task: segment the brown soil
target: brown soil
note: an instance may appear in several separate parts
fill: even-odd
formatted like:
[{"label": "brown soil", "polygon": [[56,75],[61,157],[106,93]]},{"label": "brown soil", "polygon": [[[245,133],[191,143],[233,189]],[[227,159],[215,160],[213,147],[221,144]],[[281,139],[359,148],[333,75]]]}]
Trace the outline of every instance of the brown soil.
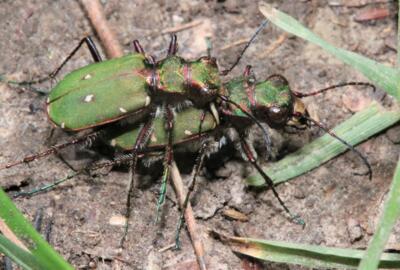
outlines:
[{"label": "brown soil", "polygon": [[[372,181],[353,173],[365,169],[359,159],[353,153],[347,153],[308,173],[278,187],[278,191],[292,211],[301,214],[307,225],[304,229],[288,220],[270,190],[256,192],[245,188],[244,178],[252,169],[236,155],[221,155],[223,160],[212,177],[202,173],[193,198],[193,205],[206,251],[209,269],[247,269],[244,262],[227,247],[207,234],[210,228],[230,234],[327,246],[365,248],[372,234],[393,174],[399,152],[400,132],[395,127],[357,146],[359,150],[367,155],[374,172]],[[50,242],[71,263],[79,269],[195,269],[196,261],[187,233],[182,233],[182,251],[158,251],[174,242],[175,228],[179,214],[172,188],[168,188],[168,196],[162,225],[153,225],[160,178],[149,177],[144,169],[140,178],[140,187],[135,196],[130,229],[126,248],[119,252],[118,243],[123,231],[123,227],[110,224],[110,218],[120,215],[125,210],[125,196],[128,177],[126,171],[120,170],[98,177],[81,176],[46,193],[29,198],[17,199],[16,203],[30,219],[38,208],[43,208],[47,219],[51,216],[54,223]],[[174,26],[198,20],[203,24],[178,33],[180,54],[188,58],[194,58],[205,54],[205,36],[212,36],[214,51],[220,66],[227,67],[232,63],[242,46],[223,47],[250,36],[263,19],[255,4],[250,1],[178,1],[120,1],[108,0],[105,5],[108,19],[128,53],[132,39],[139,39],[146,50],[160,58],[165,55],[170,36],[160,32]],[[17,80],[32,79],[52,72],[83,36],[94,33],[78,1],[29,1],[1,1],[0,6],[0,48],[1,54],[0,73],[11,75]],[[297,18],[320,35],[337,46],[352,50],[392,66],[396,60],[395,46],[396,24],[394,13],[380,20],[360,23],[355,21],[355,16],[369,8],[380,7],[396,10],[394,3],[352,6],[349,1],[271,1],[280,9]],[[266,28],[247,52],[239,67],[234,70],[232,76],[239,75],[247,64],[251,64],[259,80],[275,73],[283,74],[291,83],[293,89],[305,91],[344,81],[366,81],[362,76],[318,48],[289,35],[280,46],[268,52],[272,44],[282,37],[283,32],[271,25]],[[0,164],[46,148],[52,125],[48,122],[44,108],[45,97],[27,91],[2,85],[0,99]],[[370,98],[380,100],[382,91],[372,92],[350,87],[305,100],[312,112],[327,126],[332,127],[350,116],[360,103]],[[24,189],[30,189],[64,176],[72,171],[58,158],[53,156],[43,160],[0,172],[0,184],[7,189],[17,189],[25,183]],[[295,149],[314,138],[318,132],[306,131],[295,136],[282,136],[283,145],[278,156]],[[82,166],[99,155],[88,152],[73,150],[67,159],[75,166]],[[249,217],[249,222],[232,221],[221,215],[222,211],[230,207],[238,209]],[[64,73],[90,63],[90,56],[84,49],[68,65]],[[299,266],[268,263],[258,269],[305,269]],[[192,163],[179,159],[178,164],[183,172],[189,174]],[[390,242],[391,246],[400,240],[400,227],[396,226]],[[354,4],[369,1],[350,1]],[[62,135],[56,135],[59,141]]]}]

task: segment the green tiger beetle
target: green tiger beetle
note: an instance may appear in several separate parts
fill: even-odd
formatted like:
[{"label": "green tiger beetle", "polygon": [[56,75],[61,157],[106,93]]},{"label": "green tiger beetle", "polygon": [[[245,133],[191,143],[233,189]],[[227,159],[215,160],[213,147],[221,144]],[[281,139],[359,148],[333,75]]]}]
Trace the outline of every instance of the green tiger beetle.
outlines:
[{"label": "green tiger beetle", "polygon": [[[362,85],[373,86],[367,83],[351,82],[333,86],[312,93],[304,94],[291,90],[287,81],[283,76],[274,75],[263,81],[257,82],[248,65],[243,76],[223,84],[219,76],[227,74],[239,62],[244,50],[231,68],[219,74],[215,59],[208,56],[194,61],[187,61],[177,56],[177,47],[176,36],[172,36],[167,57],[157,63],[153,57],[145,54],[138,41],[133,42],[136,53],[119,58],[101,62],[101,57],[90,38],[85,38],[49,77],[54,77],[81,46],[86,42],[96,63],[74,71],[66,76],[51,92],[47,101],[47,112],[51,121],[65,130],[76,131],[93,128],[91,133],[54,146],[44,151],[0,167],[7,168],[23,163],[27,163],[56,152],[70,145],[87,143],[97,138],[108,138],[110,145],[128,153],[111,162],[90,166],[84,170],[121,163],[129,163],[131,170],[126,214],[127,219],[122,244],[126,236],[130,210],[130,200],[133,190],[133,179],[138,159],[146,152],[164,151],[164,171],[157,209],[157,217],[161,206],[164,202],[166,187],[170,174],[170,166],[173,160],[173,146],[183,145],[199,141],[199,157],[185,203],[185,208],[195,183],[195,179],[207,149],[206,137],[221,140],[226,129],[231,128],[236,131],[241,151],[249,162],[263,177],[284,209],[295,222],[303,224],[302,220],[290,212],[278,195],[271,180],[258,165],[253,147],[246,140],[247,131],[251,125],[256,124],[263,130],[264,139],[267,149],[271,144],[268,133],[260,123],[279,129],[289,126],[299,129],[304,129],[311,123],[323,129],[322,125],[310,118],[300,98],[315,95],[337,87],[348,85]],[[339,140],[361,157],[368,168],[368,172],[371,176],[371,168],[365,157],[359,152],[332,132],[326,129],[324,130]],[[58,183],[73,177],[68,177],[57,182]],[[183,223],[181,217],[178,228]]]},{"label": "green tiger beetle", "polygon": [[[219,145],[228,135],[227,129],[233,129],[237,136],[228,139],[239,142],[240,150],[244,156],[263,177],[284,209],[296,223],[305,224],[302,220],[291,212],[280,198],[271,181],[258,164],[255,151],[252,145],[246,141],[247,132],[254,123],[252,117],[272,128],[279,129],[290,127],[297,129],[305,129],[312,123],[323,129],[360,156],[368,168],[368,172],[371,176],[371,169],[369,163],[363,155],[328,129],[323,128],[321,124],[309,117],[307,110],[301,98],[318,94],[341,86],[352,85],[374,86],[368,83],[352,82],[335,85],[306,94],[291,90],[288,82],[282,75],[273,75],[262,81],[256,81],[249,65],[243,75],[224,84],[225,91],[230,96],[220,96],[224,100],[216,107],[219,119],[215,119],[215,114],[192,107],[184,108],[174,111],[174,125],[170,133],[165,125],[165,120],[150,114],[140,121],[131,121],[127,119],[106,125],[97,136],[121,152],[127,153],[111,161],[92,165],[56,183],[56,185],[84,171],[126,163],[131,164],[134,155],[132,151],[137,145],[138,139],[144,136],[147,138],[146,143],[138,148],[136,158],[159,157],[171,147],[168,151],[172,154],[172,147],[185,149],[188,145],[199,152],[199,158],[195,165],[193,177],[189,185],[187,194],[181,215],[188,203],[189,197],[194,188],[197,174],[205,155],[218,150],[218,147],[209,147],[213,142]],[[26,163],[54,152],[71,144],[89,140],[86,136],[66,143],[57,145],[41,153],[27,157],[17,162],[8,164],[4,167],[10,167],[20,163]],[[164,202],[167,180],[164,173],[158,206],[158,210]],[[149,118],[154,119],[143,134],[143,129]],[[182,216],[178,222],[177,244],[182,221]],[[55,185],[52,184],[34,192],[45,190]],[[130,213],[128,201],[127,208]]]}]

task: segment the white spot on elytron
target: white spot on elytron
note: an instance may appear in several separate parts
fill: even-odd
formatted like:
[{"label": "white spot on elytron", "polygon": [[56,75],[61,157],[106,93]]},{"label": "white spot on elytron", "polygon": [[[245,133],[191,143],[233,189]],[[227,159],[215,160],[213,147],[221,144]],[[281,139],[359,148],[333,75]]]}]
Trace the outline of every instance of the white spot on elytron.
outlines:
[{"label": "white spot on elytron", "polygon": [[121,107],[119,108],[120,112],[125,113],[127,112],[127,110]]},{"label": "white spot on elytron", "polygon": [[84,101],[88,103],[92,101],[93,101],[94,95],[92,94],[88,95],[84,98]]},{"label": "white spot on elytron", "polygon": [[185,129],[184,134],[189,136],[192,135],[192,132],[188,130],[186,130]]},{"label": "white spot on elytron", "polygon": [[46,103],[49,104],[50,102],[50,98],[49,96],[46,100]]},{"label": "white spot on elytron", "polygon": [[65,123],[63,121],[61,124],[61,128],[64,129],[65,127]]},{"label": "white spot on elytron", "polygon": [[114,139],[112,139],[110,143],[112,147],[113,145],[113,147],[116,146],[116,140]]},{"label": "white spot on elytron", "polygon": [[85,75],[83,79],[86,80],[88,80],[92,78],[91,74],[86,74],[88,75]]},{"label": "white spot on elytron", "polygon": [[150,104],[151,100],[150,96],[146,96],[145,102],[145,106],[148,106]]}]

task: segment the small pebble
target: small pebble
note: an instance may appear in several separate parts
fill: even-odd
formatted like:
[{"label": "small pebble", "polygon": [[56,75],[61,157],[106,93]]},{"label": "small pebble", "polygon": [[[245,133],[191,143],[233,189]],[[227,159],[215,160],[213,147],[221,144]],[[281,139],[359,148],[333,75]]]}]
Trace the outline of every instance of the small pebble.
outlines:
[{"label": "small pebble", "polygon": [[352,243],[353,243],[362,239],[363,235],[363,231],[358,221],[352,218],[350,218],[347,222],[347,229],[351,244]]},{"label": "small pebble", "polygon": [[304,190],[300,187],[300,188],[295,189],[294,195],[293,196],[297,199],[302,199],[306,198],[306,195]]},{"label": "small pebble", "polygon": [[110,216],[109,223],[110,225],[115,226],[125,226],[126,218],[124,216],[120,215],[115,215],[111,217]]},{"label": "small pebble", "polygon": [[400,143],[400,125],[394,127],[389,129],[386,133],[386,135],[391,142],[395,144],[396,144]]}]

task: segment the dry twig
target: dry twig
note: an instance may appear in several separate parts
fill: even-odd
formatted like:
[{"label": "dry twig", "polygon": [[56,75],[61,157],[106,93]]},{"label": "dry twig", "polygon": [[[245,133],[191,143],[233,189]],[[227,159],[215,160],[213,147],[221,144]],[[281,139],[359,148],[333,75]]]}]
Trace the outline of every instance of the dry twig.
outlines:
[{"label": "dry twig", "polygon": [[266,49],[259,57],[260,59],[267,57],[274,51],[282,44],[284,43],[288,36],[286,33],[282,33],[275,41],[269,45]]},{"label": "dry twig", "polygon": [[123,52],[122,48],[117,40],[114,33],[110,28],[107,23],[101,3],[97,0],[81,0],[81,2],[86,11],[93,26],[105,49],[108,58],[114,58],[123,56]]},{"label": "dry twig", "polygon": [[200,20],[197,20],[187,23],[172,27],[167,28],[161,31],[161,34],[168,34],[175,33],[195,27],[203,23],[204,22]]}]

